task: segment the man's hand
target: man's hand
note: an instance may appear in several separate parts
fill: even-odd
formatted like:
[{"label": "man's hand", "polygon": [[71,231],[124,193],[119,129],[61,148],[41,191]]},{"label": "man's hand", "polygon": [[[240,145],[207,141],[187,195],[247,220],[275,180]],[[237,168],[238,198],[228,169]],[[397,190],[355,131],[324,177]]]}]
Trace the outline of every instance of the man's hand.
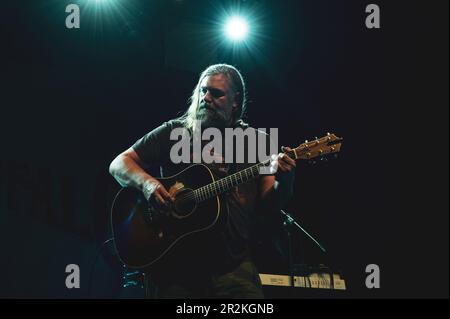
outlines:
[{"label": "man's hand", "polygon": [[271,166],[278,168],[276,169],[275,178],[278,180],[283,179],[283,176],[290,175],[294,173],[295,172],[296,162],[295,160],[291,158],[286,154],[284,154],[293,150],[291,148],[282,146],[281,148],[283,152],[273,156],[272,159]]},{"label": "man's hand", "polygon": [[168,206],[170,202],[173,202],[174,200],[164,187],[158,180],[154,179],[149,179],[144,182],[142,189],[144,195],[147,200],[151,203],[155,202],[161,206]]}]

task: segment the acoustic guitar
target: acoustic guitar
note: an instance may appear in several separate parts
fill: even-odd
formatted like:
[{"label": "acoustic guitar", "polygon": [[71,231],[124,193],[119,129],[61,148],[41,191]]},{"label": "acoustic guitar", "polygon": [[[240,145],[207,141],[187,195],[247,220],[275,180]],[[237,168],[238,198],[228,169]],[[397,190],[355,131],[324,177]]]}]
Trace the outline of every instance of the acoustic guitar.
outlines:
[{"label": "acoustic guitar", "polygon": [[[263,167],[267,167],[270,163],[270,159],[254,165],[223,178],[216,180],[208,167],[202,164],[193,164],[172,177],[158,178],[158,180],[174,198],[174,202],[167,208],[155,207],[148,202],[141,191],[127,187],[121,189],[114,198],[111,210],[111,224],[115,248],[121,262],[128,267],[139,269],[152,267],[165,256],[172,253],[178,244],[193,234],[209,230],[218,224],[223,215],[220,195],[235,187],[259,176]],[[343,139],[328,133],[325,137],[308,142],[307,141],[286,154],[296,160],[309,160],[330,154],[339,152]]]}]

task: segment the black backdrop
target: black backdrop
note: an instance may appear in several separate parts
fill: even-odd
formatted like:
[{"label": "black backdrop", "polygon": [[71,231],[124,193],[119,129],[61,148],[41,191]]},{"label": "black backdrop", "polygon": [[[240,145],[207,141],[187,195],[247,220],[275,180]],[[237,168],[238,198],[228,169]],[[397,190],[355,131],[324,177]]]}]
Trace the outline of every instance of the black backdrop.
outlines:
[{"label": "black backdrop", "polygon": [[[213,27],[219,18],[218,3],[225,7],[233,1],[130,1],[109,19],[96,15],[86,7],[81,6],[81,29],[65,29],[65,7],[72,1],[3,1],[1,13],[1,131],[0,184],[1,230],[0,297],[117,297],[121,295],[114,263],[106,253],[95,263],[91,293],[88,287],[96,249],[108,236],[106,224],[113,195],[119,188],[107,171],[111,160],[149,130],[185,109],[187,99],[202,69],[211,63],[224,62],[234,64],[243,72],[249,91],[248,121],[257,128],[279,127],[280,145],[293,145],[331,131],[345,139],[341,154],[336,160],[312,166],[301,164],[297,170],[295,195],[286,209],[328,249],[324,255],[300,232],[294,233],[294,250],[296,263],[323,264],[342,273],[348,284],[347,297],[448,297],[448,1],[374,1],[381,7],[381,30],[368,29],[364,26],[366,1],[243,1],[240,5],[258,11],[260,39],[252,49],[234,52],[214,37]],[[67,290],[64,284],[65,266],[70,263],[81,265],[82,289]],[[365,266],[374,263],[381,268],[381,289],[371,291],[365,287]],[[262,267],[270,271],[280,266],[268,261]]]}]

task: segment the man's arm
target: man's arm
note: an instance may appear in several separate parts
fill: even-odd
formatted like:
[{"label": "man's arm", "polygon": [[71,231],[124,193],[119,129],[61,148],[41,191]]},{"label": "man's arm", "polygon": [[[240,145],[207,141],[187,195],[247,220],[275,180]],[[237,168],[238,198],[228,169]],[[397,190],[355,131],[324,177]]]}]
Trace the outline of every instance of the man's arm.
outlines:
[{"label": "man's arm", "polygon": [[[293,184],[295,176],[295,169],[296,165],[295,161],[285,154],[280,153],[275,160],[278,162],[278,169],[275,175],[265,175],[261,176],[259,186],[260,206],[266,208],[269,210],[278,210],[282,208],[286,205],[293,194]],[[288,152],[292,149],[287,147],[282,150]]]},{"label": "man's arm", "polygon": [[172,198],[162,184],[156,179],[150,175],[142,168],[143,163],[139,156],[133,148],[129,148],[117,156],[111,163],[109,167],[109,172],[117,181],[122,187],[133,187],[143,192],[148,201],[153,193],[156,200],[161,204],[165,204],[165,201]]}]

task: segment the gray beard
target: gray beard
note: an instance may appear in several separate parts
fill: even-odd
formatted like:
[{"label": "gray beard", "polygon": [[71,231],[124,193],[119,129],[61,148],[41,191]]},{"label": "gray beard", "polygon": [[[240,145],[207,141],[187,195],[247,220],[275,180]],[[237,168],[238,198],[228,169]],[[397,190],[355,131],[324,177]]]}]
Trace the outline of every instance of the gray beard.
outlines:
[{"label": "gray beard", "polygon": [[219,128],[225,128],[228,123],[228,121],[220,114],[218,112],[207,109],[201,109],[201,110],[197,112],[196,119],[200,121],[202,128],[214,127]]}]

